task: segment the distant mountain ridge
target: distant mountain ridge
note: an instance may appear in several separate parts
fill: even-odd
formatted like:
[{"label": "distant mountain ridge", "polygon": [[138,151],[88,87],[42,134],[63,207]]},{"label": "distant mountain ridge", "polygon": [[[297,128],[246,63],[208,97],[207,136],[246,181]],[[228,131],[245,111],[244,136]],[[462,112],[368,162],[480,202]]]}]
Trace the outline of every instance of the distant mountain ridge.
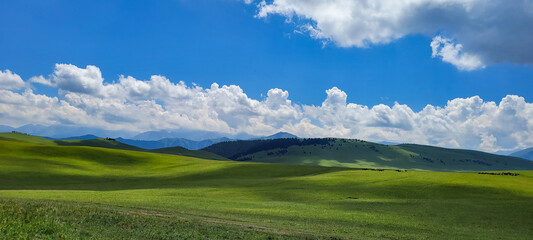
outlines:
[{"label": "distant mountain ridge", "polygon": [[285,139],[297,138],[295,139],[299,138],[299,137],[293,134],[286,132],[278,132],[278,133],[268,136],[256,138],[250,140],[263,140],[278,139],[282,139],[287,138]]},{"label": "distant mountain ridge", "polygon": [[4,130],[0,127],[0,132],[15,131],[32,135],[39,136],[56,139],[71,138],[76,136],[95,135],[95,136],[110,137],[114,138],[119,137],[131,137],[135,135],[135,133],[131,131],[117,130],[107,130],[96,128],[86,127],[82,127],[63,125],[54,125],[48,126],[40,125],[28,124],[17,128],[13,128]]},{"label": "distant mountain ridge", "polygon": [[217,143],[242,139],[249,139],[253,138],[258,139],[297,138],[299,138],[292,134],[284,132],[280,132],[273,135],[261,137],[254,136],[247,134],[230,134],[198,130],[165,130],[144,132],[136,135],[131,132],[123,131],[103,130],[94,128],[57,125],[48,126],[28,124],[17,128],[8,126],[0,125],[0,132],[9,132],[14,131],[36,136],[40,136],[47,139],[64,140],[88,140],[106,137],[116,138],[118,142],[146,149],[153,149],[173,147],[183,147],[192,150],[198,150]]},{"label": "distant mountain ridge", "polygon": [[[224,137],[219,138],[199,140],[197,141],[189,139],[183,138],[165,138],[157,140],[141,140],[131,139],[117,138],[116,140],[123,143],[130,145],[139,147],[147,149],[154,149],[174,147],[182,147],[186,148],[190,150],[198,150],[209,146],[215,144],[223,142],[233,141],[237,141],[239,139],[235,139]],[[257,138],[254,139],[271,139],[294,138],[298,138],[297,136],[289,133],[283,132],[278,132],[278,133],[268,136]]]},{"label": "distant mountain ridge", "polygon": [[0,125],[0,132],[9,132],[15,130],[15,128],[8,126],[4,125]]},{"label": "distant mountain ridge", "polygon": [[199,141],[211,139],[225,138],[234,139],[248,139],[256,137],[245,133],[235,134],[223,133],[210,131],[194,130],[160,130],[158,131],[149,131],[138,134],[133,137],[132,136],[132,140],[157,141],[163,139],[172,139],[181,138],[195,141]]},{"label": "distant mountain ridge", "polygon": [[255,136],[244,133],[236,134],[221,133],[212,131],[194,130],[169,130],[149,131],[140,133],[136,133],[131,131],[111,130],[105,130],[97,128],[62,125],[52,125],[48,126],[40,125],[28,124],[16,128],[4,125],[0,125],[0,132],[9,132],[14,131],[36,136],[40,136],[48,139],[65,140],[84,140],[97,139],[103,137],[107,137],[116,138],[119,142],[138,147],[148,149],[152,149],[172,147],[183,147],[193,150],[197,150],[219,142],[230,141],[241,139],[250,139],[254,138],[261,139],[292,138],[297,136],[284,132],[280,132],[270,136],[260,137]]},{"label": "distant mountain ridge", "polygon": [[512,153],[510,156],[518,157],[529,160],[533,161],[533,147],[529,148]]},{"label": "distant mountain ridge", "polygon": [[130,145],[140,147],[146,149],[154,149],[174,147],[182,147],[186,148],[190,150],[196,150],[204,148],[213,144],[222,142],[227,141],[232,141],[232,139],[227,138],[223,137],[223,138],[210,139],[198,141],[191,140],[183,138],[166,138],[158,140],[153,141],[145,140],[139,140],[119,138],[115,139],[118,141]]}]

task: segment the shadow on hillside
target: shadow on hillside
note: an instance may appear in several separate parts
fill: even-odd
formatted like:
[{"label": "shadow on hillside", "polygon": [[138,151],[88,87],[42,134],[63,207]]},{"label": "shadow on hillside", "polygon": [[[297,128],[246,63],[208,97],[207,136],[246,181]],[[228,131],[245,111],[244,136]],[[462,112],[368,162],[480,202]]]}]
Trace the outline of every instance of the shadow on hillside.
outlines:
[{"label": "shadow on hillside", "polygon": [[[500,199],[513,198],[525,198],[517,192],[513,192],[491,186],[476,186],[441,184],[416,180],[405,181],[405,173],[394,173],[391,178],[371,182],[365,181],[358,182],[351,179],[349,175],[337,178],[333,181],[311,180],[313,175],[318,175],[342,171],[358,172],[363,170],[349,170],[341,168],[327,168],[308,166],[293,167],[289,166],[258,164],[243,165],[235,164],[211,171],[177,176],[85,176],[74,175],[27,173],[15,173],[8,175],[0,175],[0,190],[82,190],[105,191],[141,189],[166,189],[225,188],[241,188],[266,200],[303,202],[316,200],[341,201],[345,200],[349,197],[382,199],[441,199],[488,198]],[[388,172],[375,172],[377,177]]]}]

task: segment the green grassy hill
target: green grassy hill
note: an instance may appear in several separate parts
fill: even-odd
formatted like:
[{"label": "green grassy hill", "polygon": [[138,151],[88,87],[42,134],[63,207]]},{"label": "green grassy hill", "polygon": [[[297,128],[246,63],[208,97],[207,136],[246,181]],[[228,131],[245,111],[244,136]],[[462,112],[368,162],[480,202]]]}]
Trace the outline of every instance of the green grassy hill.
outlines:
[{"label": "green grassy hill", "polygon": [[125,150],[160,153],[194,157],[215,160],[228,160],[228,159],[213,153],[201,150],[190,150],[180,147],[164,148],[149,150],[125,144],[113,139],[105,138],[91,139],[85,140],[81,139],[61,140],[52,140],[41,137],[33,136],[21,133],[0,133],[0,140],[17,141],[19,142],[32,143],[50,146],[83,146]]},{"label": "green grassy hill", "polygon": [[518,171],[519,176],[498,176],[469,173],[414,171],[403,172],[391,171],[376,171],[329,167],[289,165],[207,160],[183,156],[82,146],[56,146],[15,141],[0,140],[0,239],[86,238],[99,239],[119,238],[164,239],[174,238],[185,239],[409,239],[526,239],[533,235],[531,224],[533,213],[533,171]]},{"label": "green grassy hill", "polygon": [[206,148],[204,150],[238,161],[276,163],[303,165],[311,165],[337,167],[397,169],[411,169],[441,171],[478,171],[501,170],[533,170],[533,162],[518,158],[491,154],[477,151],[454,149],[449,149],[429,146],[409,144],[402,144],[393,146],[374,143],[359,140],[339,139],[277,139],[273,140],[239,141],[219,143]]},{"label": "green grassy hill", "polygon": [[106,138],[90,139],[85,140],[83,139],[60,140],[48,139],[41,137],[29,135],[22,133],[13,132],[9,133],[0,133],[0,140],[17,141],[19,142],[32,143],[51,146],[82,146],[97,147],[115,149],[129,150],[138,151],[144,151],[144,149],[129,145],[121,143],[113,139]]},{"label": "green grassy hill", "polygon": [[34,136],[22,133],[12,132],[3,132],[5,133],[0,133],[0,140],[16,141],[29,143],[33,143],[47,145],[58,145],[52,140],[51,140],[41,137]]}]

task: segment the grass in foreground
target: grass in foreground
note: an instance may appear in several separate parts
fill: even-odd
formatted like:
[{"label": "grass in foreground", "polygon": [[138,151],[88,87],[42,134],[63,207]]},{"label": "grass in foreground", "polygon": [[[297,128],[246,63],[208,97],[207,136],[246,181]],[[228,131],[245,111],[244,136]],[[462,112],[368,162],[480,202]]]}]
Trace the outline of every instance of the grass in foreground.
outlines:
[{"label": "grass in foreground", "polygon": [[124,239],[264,239],[307,239],[304,235],[285,235],[268,232],[268,229],[261,230],[248,226],[226,225],[213,222],[191,221],[159,213],[136,209],[127,209],[104,205],[82,204],[67,202],[44,200],[0,199],[0,238],[5,239]]},{"label": "grass in foreground", "polygon": [[[40,199],[36,204],[44,204],[52,209],[58,204],[55,200],[71,201],[74,207],[79,203],[116,208],[162,213],[172,219],[183,219],[195,224],[216,220],[223,229],[249,229],[244,225],[270,229],[268,234],[285,233],[305,233],[318,237],[332,237],[364,239],[526,239],[533,235],[533,171],[517,171],[520,176],[498,176],[464,173],[410,171],[406,172],[386,171],[382,172],[335,168],[203,160],[189,157],[89,147],[61,146],[49,146],[0,140],[0,197],[6,199]],[[89,232],[119,231],[102,219],[97,219],[95,225],[110,229],[88,228]],[[153,228],[164,229],[168,222],[156,220]],[[2,210],[9,220],[24,216]],[[127,239],[139,236],[137,232],[124,233]],[[51,214],[45,215],[36,218],[61,219]],[[20,226],[15,231],[23,232],[31,231]],[[205,237],[218,236],[217,229]]]}]

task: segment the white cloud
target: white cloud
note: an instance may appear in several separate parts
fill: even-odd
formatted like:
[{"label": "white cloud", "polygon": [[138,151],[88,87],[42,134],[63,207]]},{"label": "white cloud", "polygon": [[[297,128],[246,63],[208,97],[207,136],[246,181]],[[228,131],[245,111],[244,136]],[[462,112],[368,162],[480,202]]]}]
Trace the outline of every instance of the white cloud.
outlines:
[{"label": "white cloud", "polygon": [[23,88],[25,85],[24,81],[22,80],[20,76],[14,73],[13,73],[9,70],[1,71],[0,69],[0,89],[14,89],[14,90]]},{"label": "white cloud", "polygon": [[43,85],[51,86],[55,85],[49,80],[51,79],[47,79],[41,75],[39,76],[30,77],[29,82],[42,84]]},{"label": "white cloud", "polygon": [[455,66],[460,70],[470,71],[485,67],[479,56],[473,55],[472,54],[463,52],[463,46],[460,44],[454,44],[451,39],[444,38],[440,36],[435,36],[430,45],[432,49],[432,57],[441,57],[442,61],[450,63]]},{"label": "white cloud", "polygon": [[[37,94],[28,88],[20,93],[6,89],[0,90],[0,124],[15,126],[31,123],[49,125],[55,124],[76,125],[114,130],[143,131],[169,129],[197,129],[230,133],[246,133],[254,135],[266,135],[281,131],[287,131],[303,137],[336,137],[357,138],[372,141],[408,142],[449,147],[458,147],[494,151],[529,147],[533,145],[533,103],[527,103],[523,97],[512,95],[505,96],[499,103],[484,100],[478,96],[450,100],[442,107],[429,105],[419,112],[413,111],[409,106],[397,103],[392,106],[382,105],[368,106],[347,102],[348,94],[337,87],[325,90],[326,97],[320,106],[294,104],[289,98],[289,92],[281,89],[269,89],[266,99],[258,100],[251,98],[238,86],[213,84],[208,88],[187,85],[183,82],[174,83],[162,76],[155,75],[145,81],[122,76],[115,83],[104,83],[99,68],[90,65],[83,69],[70,65],[58,65],[51,77],[53,86],[57,87],[60,94],[56,97]],[[36,82],[43,80],[38,77],[31,81]],[[19,82],[19,87],[27,84]]]},{"label": "white cloud", "polygon": [[327,41],[331,41],[342,47],[358,47],[363,48],[378,44],[386,44],[408,35],[422,34],[428,36],[445,35],[444,39],[451,38],[456,39],[458,44],[449,44],[436,53],[445,61],[454,64],[461,70],[472,70],[491,63],[507,62],[533,64],[533,49],[531,45],[533,38],[533,1],[527,0],[510,2],[502,0],[384,0],[378,1],[360,0],[274,0],[259,2],[257,16],[264,19],[270,15],[280,15],[295,23],[298,29],[307,31],[311,37]]},{"label": "white cloud", "polygon": [[69,64],[56,64],[54,72],[52,76],[52,83],[60,89],[72,92],[84,93],[98,95],[102,94],[103,86],[103,80],[101,72],[99,68],[95,66],[88,66],[84,69],[79,68],[76,66]]}]

